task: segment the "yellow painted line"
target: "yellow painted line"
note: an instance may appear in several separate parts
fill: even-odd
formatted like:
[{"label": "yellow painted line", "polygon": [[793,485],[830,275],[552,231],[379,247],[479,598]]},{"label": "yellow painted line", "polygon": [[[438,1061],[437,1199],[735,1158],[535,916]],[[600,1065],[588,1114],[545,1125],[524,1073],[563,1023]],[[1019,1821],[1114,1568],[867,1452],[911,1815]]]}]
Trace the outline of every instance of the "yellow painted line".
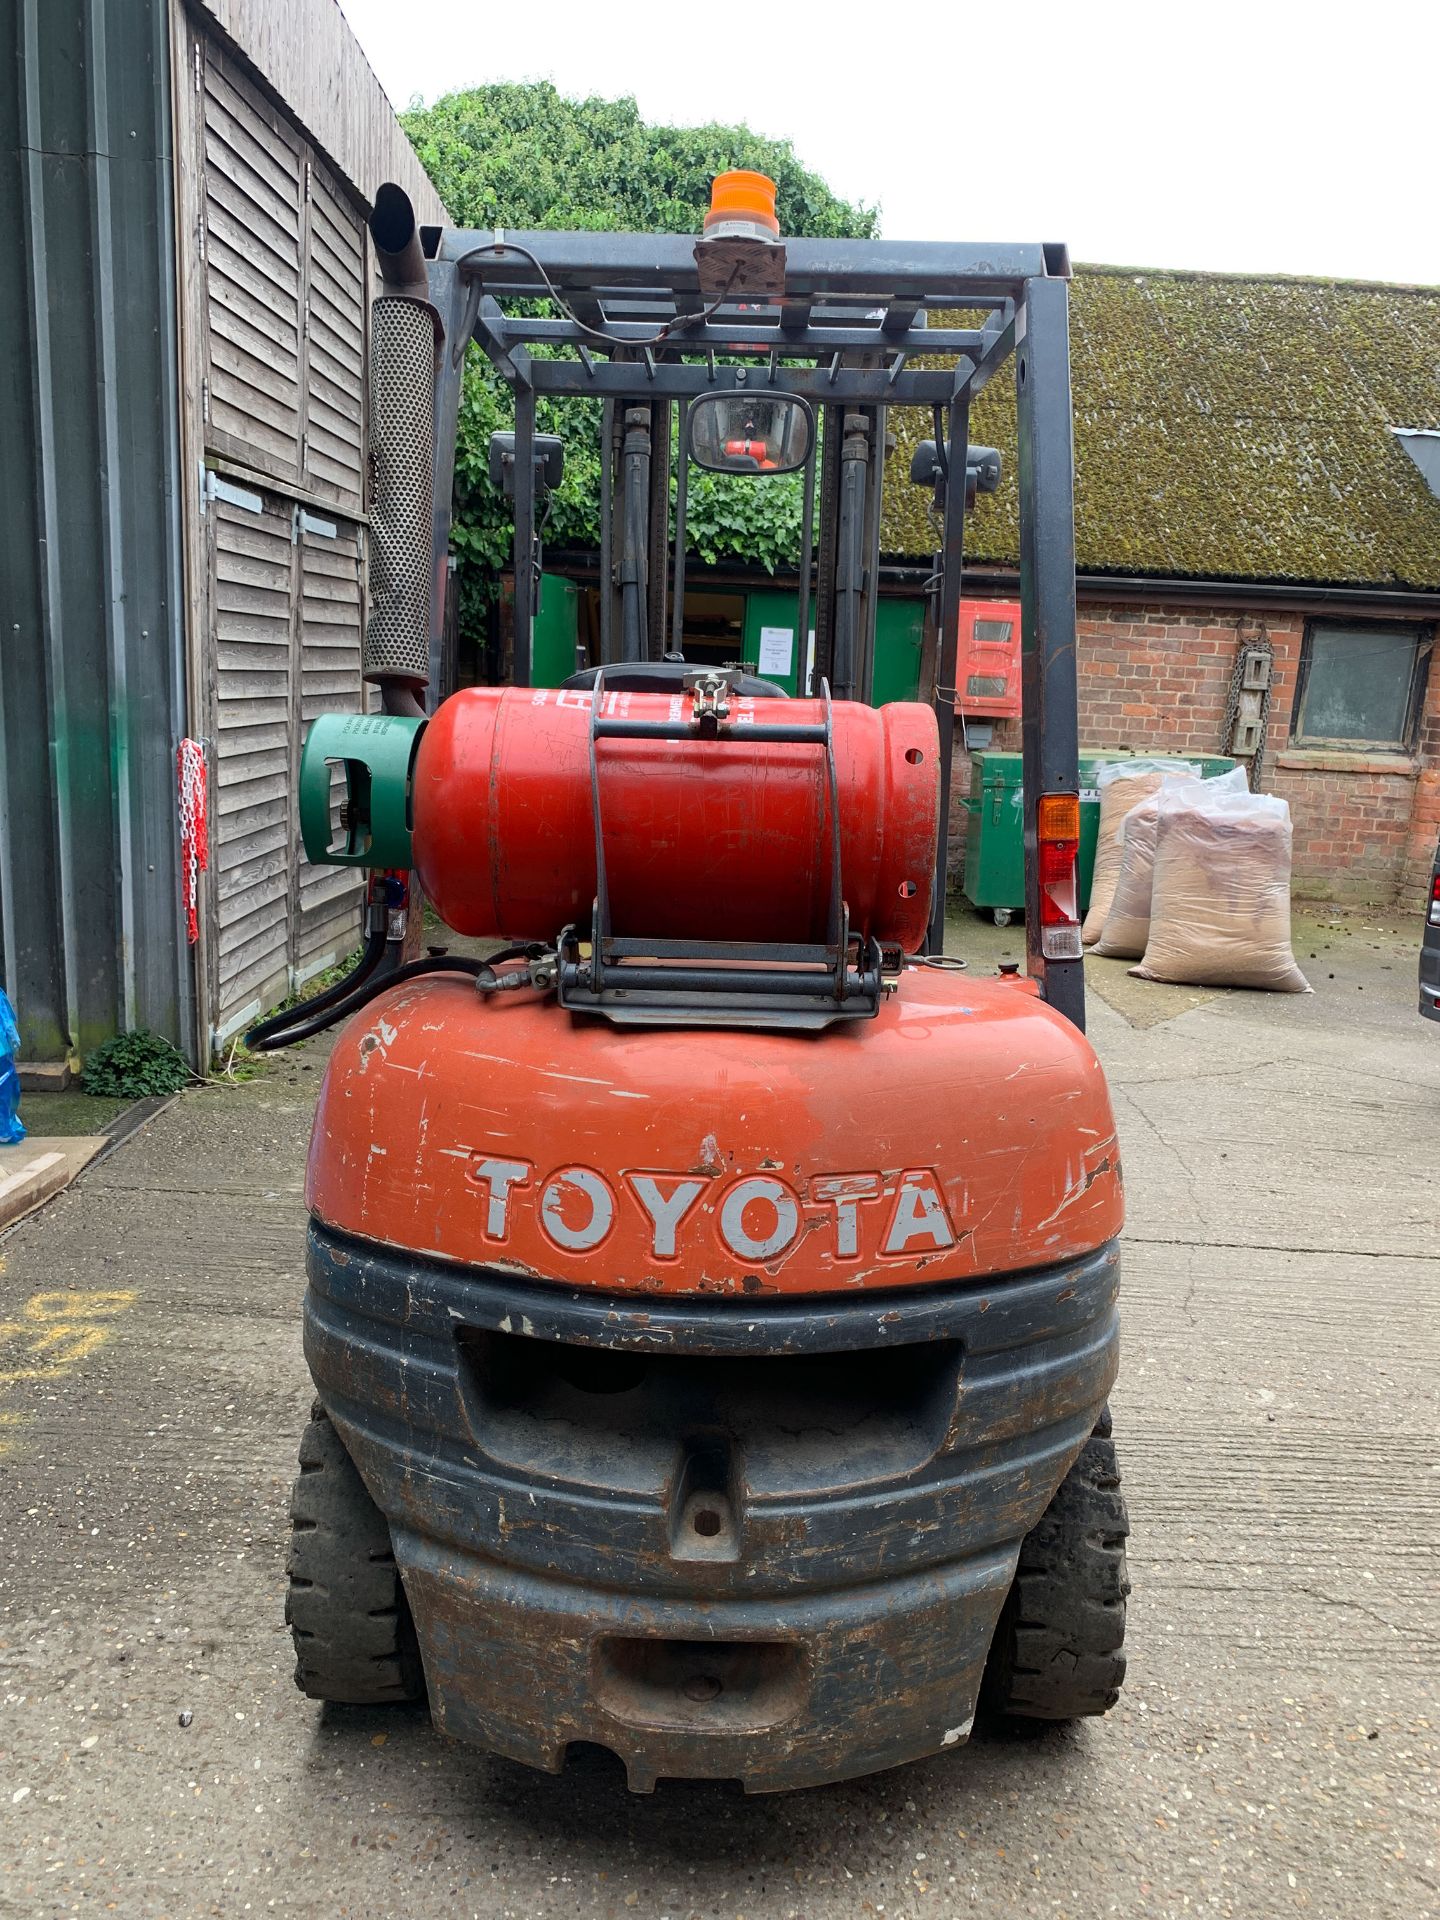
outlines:
[{"label": "yellow painted line", "polygon": [[[22,1306],[19,1317],[0,1322],[0,1390],[26,1383],[63,1378],[110,1339],[111,1323],[138,1297],[133,1289],[74,1291],[47,1290],[33,1294]],[[25,1417],[21,1411],[0,1409],[0,1456],[12,1450],[16,1431],[22,1426]]]}]

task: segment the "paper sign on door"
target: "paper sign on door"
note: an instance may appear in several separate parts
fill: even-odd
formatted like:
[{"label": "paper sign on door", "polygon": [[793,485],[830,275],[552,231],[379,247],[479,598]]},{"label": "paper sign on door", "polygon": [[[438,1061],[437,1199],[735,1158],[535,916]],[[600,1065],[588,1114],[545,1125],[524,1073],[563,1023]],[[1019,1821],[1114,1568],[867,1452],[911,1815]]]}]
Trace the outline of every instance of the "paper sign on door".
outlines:
[{"label": "paper sign on door", "polygon": [[794,633],[790,628],[767,626],[760,629],[757,670],[760,675],[785,676],[792,671],[794,648]]}]

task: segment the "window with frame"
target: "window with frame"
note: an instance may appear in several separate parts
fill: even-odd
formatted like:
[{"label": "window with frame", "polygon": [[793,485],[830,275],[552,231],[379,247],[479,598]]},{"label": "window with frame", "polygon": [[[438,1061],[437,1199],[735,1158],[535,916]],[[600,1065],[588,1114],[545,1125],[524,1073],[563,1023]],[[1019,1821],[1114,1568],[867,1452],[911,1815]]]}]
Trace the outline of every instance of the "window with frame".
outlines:
[{"label": "window with frame", "polygon": [[1414,745],[1432,639],[1428,628],[1396,623],[1316,621],[1306,624],[1291,732],[1293,745],[1376,751],[1406,752]]}]

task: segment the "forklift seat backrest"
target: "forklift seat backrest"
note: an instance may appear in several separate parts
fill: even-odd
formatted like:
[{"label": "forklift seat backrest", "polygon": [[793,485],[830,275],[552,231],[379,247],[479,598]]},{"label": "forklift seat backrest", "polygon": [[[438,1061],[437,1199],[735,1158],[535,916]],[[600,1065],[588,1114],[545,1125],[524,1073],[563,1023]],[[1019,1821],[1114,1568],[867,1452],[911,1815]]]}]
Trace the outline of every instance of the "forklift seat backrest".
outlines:
[{"label": "forklift seat backrest", "polygon": [[[610,692],[669,692],[682,690],[686,676],[702,670],[694,664],[678,660],[615,663],[604,668],[606,690]],[[787,690],[769,680],[750,673],[742,673],[735,678],[734,693],[741,698],[789,698]],[[599,669],[590,667],[576,672],[562,682],[564,689],[592,689]]]}]

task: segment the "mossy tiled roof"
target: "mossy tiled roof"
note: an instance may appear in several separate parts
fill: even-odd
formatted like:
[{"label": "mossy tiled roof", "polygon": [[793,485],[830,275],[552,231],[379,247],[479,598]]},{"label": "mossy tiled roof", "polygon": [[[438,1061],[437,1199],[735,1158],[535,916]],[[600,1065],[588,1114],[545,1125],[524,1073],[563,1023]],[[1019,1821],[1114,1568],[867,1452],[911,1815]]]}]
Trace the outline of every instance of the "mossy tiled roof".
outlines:
[{"label": "mossy tiled roof", "polygon": [[[1081,266],[1072,284],[1071,327],[1075,423],[1077,564],[1081,572],[1440,588],[1440,505],[1389,429],[1440,426],[1440,290]],[[1000,494],[981,499],[967,526],[967,558],[1012,565],[1017,558],[1014,390],[1009,367],[975,402],[971,440],[1000,446],[1007,459]],[[889,467],[884,547],[891,556],[923,556],[933,548],[922,491],[906,483],[911,445],[931,431],[929,415],[906,409],[891,416],[900,443]]]}]

